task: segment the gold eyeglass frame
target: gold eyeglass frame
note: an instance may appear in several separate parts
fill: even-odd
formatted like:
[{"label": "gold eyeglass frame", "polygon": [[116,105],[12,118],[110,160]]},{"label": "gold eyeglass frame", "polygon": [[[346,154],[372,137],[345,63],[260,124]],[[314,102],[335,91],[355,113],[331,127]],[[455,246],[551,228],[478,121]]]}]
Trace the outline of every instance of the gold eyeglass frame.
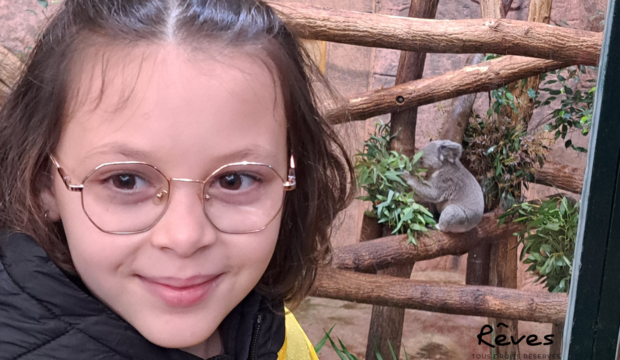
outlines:
[{"label": "gold eyeglass frame", "polygon": [[[170,201],[170,195],[172,188],[172,181],[200,183],[202,187],[201,205],[203,209],[203,213],[210,223],[219,231],[223,233],[234,234],[245,234],[258,232],[264,230],[277,216],[282,209],[284,202],[285,196],[282,197],[282,201],[279,208],[271,219],[261,229],[243,232],[229,232],[223,231],[212,222],[205,210],[204,201],[210,199],[209,195],[206,191],[206,183],[215,175],[223,169],[233,166],[246,165],[251,165],[264,166],[269,168],[283,181],[283,193],[296,189],[295,164],[293,155],[291,155],[288,171],[288,179],[284,180],[276,170],[271,165],[263,163],[245,161],[226,164],[217,169],[204,180],[198,180],[182,178],[169,178],[156,167],[148,163],[137,161],[128,161],[104,163],[97,166],[86,175],[80,184],[71,184],[71,178],[58,162],[53,155],[49,154],[49,158],[56,167],[58,172],[66,187],[69,191],[81,193],[81,202],[83,211],[94,226],[104,233],[119,235],[127,235],[141,233],[151,230],[161,219],[167,211]],[[105,230],[95,223],[86,210],[84,204],[84,185],[91,175],[103,167],[113,165],[121,165],[123,164],[140,164],[148,166],[155,170],[165,178],[168,183],[166,204],[164,209],[157,219],[154,220],[152,224],[145,229],[139,231],[125,232],[113,232]],[[156,196],[161,196],[161,193]]]}]

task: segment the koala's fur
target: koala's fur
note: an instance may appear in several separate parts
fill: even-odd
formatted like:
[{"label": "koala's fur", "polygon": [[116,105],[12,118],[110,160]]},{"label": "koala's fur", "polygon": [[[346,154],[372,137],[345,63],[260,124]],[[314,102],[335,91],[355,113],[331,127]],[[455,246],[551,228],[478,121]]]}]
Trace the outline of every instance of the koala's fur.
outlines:
[{"label": "koala's fur", "polygon": [[438,230],[446,232],[464,232],[476,227],[481,220],[484,210],[484,199],[481,187],[473,176],[460,162],[462,147],[457,143],[447,140],[437,140],[430,143],[422,149],[423,154],[419,161],[417,166],[427,170],[426,181],[406,172],[402,176],[414,191],[414,196],[421,201],[435,203],[440,214],[439,222],[436,226]]}]

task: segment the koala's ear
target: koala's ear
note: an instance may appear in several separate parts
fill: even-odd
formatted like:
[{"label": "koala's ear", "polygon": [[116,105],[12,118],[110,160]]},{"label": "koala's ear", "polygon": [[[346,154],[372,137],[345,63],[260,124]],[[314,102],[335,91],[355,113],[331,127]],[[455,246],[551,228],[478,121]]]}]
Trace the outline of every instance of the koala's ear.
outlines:
[{"label": "koala's ear", "polygon": [[447,160],[451,163],[454,163],[455,161],[460,159],[462,153],[462,149],[461,145],[451,141],[444,141],[438,148],[438,156],[441,161]]}]

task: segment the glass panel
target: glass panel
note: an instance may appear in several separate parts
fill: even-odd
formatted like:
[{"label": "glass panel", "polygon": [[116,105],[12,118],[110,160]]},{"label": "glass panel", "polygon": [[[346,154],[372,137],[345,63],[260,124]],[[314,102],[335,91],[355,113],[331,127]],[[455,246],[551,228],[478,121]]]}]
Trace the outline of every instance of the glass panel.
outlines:
[{"label": "glass panel", "polygon": [[618,241],[620,226],[620,219],[617,207],[620,203],[620,193],[618,189],[618,180],[620,152],[620,144],[617,139],[620,134],[615,103],[619,95],[617,84],[620,79],[620,72],[617,65],[619,60],[620,25],[615,20],[620,9],[614,0],[609,5],[599,72],[599,80],[594,112],[592,131],[584,191],[584,211],[580,214],[579,233],[572,283],[573,287],[569,303],[571,307],[565,327],[569,346],[565,346],[563,357],[567,359],[614,359],[617,351],[618,331],[620,324],[620,313],[617,308],[617,300],[620,295],[619,279],[620,269],[617,259],[620,254],[620,245]]}]

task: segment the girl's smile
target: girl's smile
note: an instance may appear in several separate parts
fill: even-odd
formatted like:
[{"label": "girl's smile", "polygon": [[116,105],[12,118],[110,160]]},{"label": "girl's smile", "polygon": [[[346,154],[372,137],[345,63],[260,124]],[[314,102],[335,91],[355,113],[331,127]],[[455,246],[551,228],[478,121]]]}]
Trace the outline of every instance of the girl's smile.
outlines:
[{"label": "girl's smile", "polygon": [[214,275],[198,275],[187,278],[165,277],[146,277],[137,275],[149,292],[158,297],[169,306],[174,307],[190,307],[196,304],[208,296],[212,289],[217,285],[224,274],[218,274]]}]

